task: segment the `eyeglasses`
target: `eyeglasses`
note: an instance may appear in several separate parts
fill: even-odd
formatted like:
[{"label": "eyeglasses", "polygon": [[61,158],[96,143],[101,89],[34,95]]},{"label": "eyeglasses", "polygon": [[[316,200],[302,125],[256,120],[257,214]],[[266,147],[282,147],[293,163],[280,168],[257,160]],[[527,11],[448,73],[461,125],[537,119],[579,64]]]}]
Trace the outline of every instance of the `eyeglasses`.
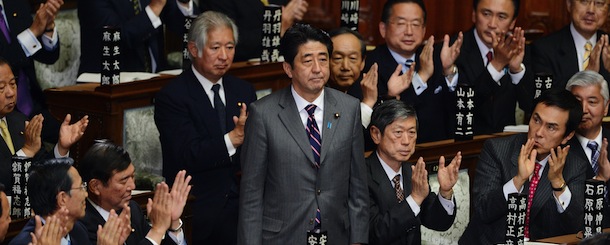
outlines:
[{"label": "eyeglasses", "polygon": [[605,8],[607,5],[606,0],[577,0],[580,4],[584,6],[588,6],[592,3],[594,3],[594,6],[597,8]]},{"label": "eyeglasses", "polygon": [[87,189],[87,182],[82,182],[80,186],[75,188],[71,188],[71,190],[74,190],[79,189],[83,191],[86,191]]},{"label": "eyeglasses", "polygon": [[417,20],[411,21],[410,22],[403,19],[401,19],[397,20],[389,21],[390,24],[395,26],[397,31],[405,31],[409,25],[413,30],[419,30],[423,28],[424,26],[424,24],[420,21]]}]

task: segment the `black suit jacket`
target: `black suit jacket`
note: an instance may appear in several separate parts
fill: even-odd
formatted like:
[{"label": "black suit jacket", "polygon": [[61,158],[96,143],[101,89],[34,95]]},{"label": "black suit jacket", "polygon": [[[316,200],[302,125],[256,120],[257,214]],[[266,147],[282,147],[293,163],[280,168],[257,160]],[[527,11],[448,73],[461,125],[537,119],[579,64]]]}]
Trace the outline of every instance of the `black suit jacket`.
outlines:
[{"label": "black suit jacket", "polygon": [[19,76],[21,70],[28,79],[28,86],[34,103],[32,113],[32,115],[39,113],[46,107],[44,96],[41,88],[36,78],[34,60],[47,64],[52,64],[56,62],[59,57],[59,40],[54,50],[47,51],[44,47],[34,54],[33,56],[27,57],[16,36],[31,26],[33,21],[29,1],[3,1],[3,7],[6,14],[7,23],[10,29],[10,34],[11,44],[7,42],[4,36],[0,32],[0,56],[6,59],[9,63],[15,76]]},{"label": "black suit jacket", "polygon": [[[220,213],[230,199],[236,203],[232,213],[237,214],[238,181],[236,175],[240,171],[239,150],[234,156],[229,156],[223,137],[226,132],[221,132],[220,124],[212,105],[202,86],[195,76],[192,69],[188,69],[167,85],[157,94],[155,102],[155,122],[160,133],[163,159],[163,176],[171,183],[179,170],[186,169],[188,174],[192,175],[193,193],[197,199],[197,210],[193,210],[196,216],[202,215],[207,218],[199,220],[207,226],[196,235],[209,234],[218,223],[227,221]],[[252,85],[245,81],[229,75],[224,75],[223,81],[226,103],[226,127],[227,133],[235,128],[232,116],[239,116],[240,108],[237,103],[244,103],[248,105],[256,99],[255,91]]]},{"label": "black suit jacket", "polygon": [[[586,179],[592,179],[595,175],[592,167],[590,163],[590,159],[586,155],[582,146],[576,137],[574,137],[568,142],[571,147],[570,154],[573,154],[581,158],[587,162],[589,166],[586,172]],[[604,214],[603,227],[610,227],[610,207],[607,199],[605,199],[604,208]],[[610,140],[610,130],[606,129],[607,128],[602,128],[602,139],[605,138]],[[606,184],[606,189],[610,190],[610,180]],[[608,152],[610,152],[610,146],[607,147]],[[601,145],[598,146],[601,147]]]},{"label": "black suit jacket", "polygon": [[[449,91],[442,73],[437,71],[433,75],[427,82],[428,86],[426,90],[420,95],[416,95],[414,88],[411,86],[400,94],[400,99],[404,102],[413,106],[416,111],[418,119],[420,125],[427,125],[418,131],[417,143],[422,143],[447,139],[453,137],[454,127],[452,127],[453,118],[452,111],[448,110],[448,104],[452,104],[455,107],[454,93]],[[376,49],[368,53],[366,57],[366,63],[364,71],[368,71],[374,62],[378,64],[378,93],[381,98],[387,97],[388,91],[387,83],[398,64],[391,54],[387,45],[383,44],[376,47]],[[421,49],[417,51],[415,59],[416,65],[415,69],[419,71],[419,58]],[[439,61],[434,63],[441,63]]]},{"label": "black suit jacket", "polygon": [[[264,6],[260,0],[224,0],[220,1],[200,1],[201,11],[202,12],[210,10],[220,12],[225,14],[235,21],[239,32],[239,41],[236,49],[234,61],[245,61],[252,58],[260,58],[262,50],[262,27],[264,10]],[[269,0],[269,4],[285,5],[290,1],[288,0]]]},{"label": "black suit jacket", "polygon": [[[503,193],[503,185],[512,180],[518,171],[518,157],[521,147],[527,140],[527,134],[520,134],[511,136],[487,140],[484,144],[476,169],[471,200],[474,210],[469,223],[459,242],[464,245],[481,244],[496,244],[504,242],[506,228],[507,202]],[[582,229],[584,215],[584,184],[586,171],[588,163],[570,152],[567,157],[563,172],[563,176],[572,195],[569,206],[563,213],[559,213],[548,176],[549,164],[545,166],[535,193],[530,213],[530,240],[535,240],[543,238],[576,233]],[[522,193],[529,193],[529,182],[525,182]]]},{"label": "black suit jacket", "polygon": [[[15,152],[20,150],[24,146],[25,142],[24,130],[27,117],[18,111],[13,111],[6,115],[7,124]],[[4,184],[7,188],[4,190],[8,196],[12,195],[12,177],[11,173],[12,155],[5,141],[0,138],[0,170],[0,183]],[[37,161],[53,157],[53,153],[48,153],[44,151],[44,148],[40,148],[42,149],[33,157],[33,161]]]},{"label": "black suit jacket", "polygon": [[[376,152],[366,159],[368,174],[368,183],[370,198],[370,221],[369,244],[394,245],[421,244],[421,224],[432,230],[444,231],[450,228],[455,218],[456,209],[454,209],[453,215],[448,215],[435,193],[431,192],[421,204],[421,210],[418,216],[415,216],[409,204],[405,201],[398,203],[396,197],[395,190],[387,176],[379,160]],[[411,181],[412,171],[410,163],[402,163],[402,172],[405,197],[411,195]]]},{"label": "black suit jacket", "polygon": [[[69,232],[71,244],[74,245],[87,245],[92,244],[89,240],[87,235],[87,231],[83,224],[82,225],[78,220],[74,225],[71,231]],[[9,244],[10,245],[28,245],[31,241],[30,232],[34,232],[36,224],[34,218],[31,218],[26,224],[18,235],[13,238]],[[96,230],[97,232],[97,225]]]},{"label": "black suit jacket", "polygon": [[[553,82],[552,87],[564,89],[568,81],[573,75],[579,71],[578,57],[573,37],[570,31],[570,25],[568,25],[558,31],[547,36],[539,39],[532,44],[532,52],[533,66],[535,73],[547,73],[553,75]],[[603,62],[600,58],[600,69],[599,73],[604,77],[606,81],[610,81],[610,73],[604,67]],[[598,40],[604,32],[598,31],[597,36]]]},{"label": "black suit jacket", "polygon": [[[123,0],[78,0],[78,13],[81,35],[81,53],[79,73],[88,72],[94,72],[99,73],[101,69],[101,59],[102,49],[101,38],[103,27],[107,26],[121,29],[121,71],[146,71],[145,61],[149,46],[157,65],[157,71],[167,69],[167,62],[164,52],[163,25],[155,29],[145,11],[145,7],[149,4],[151,0],[140,0],[141,9],[140,13],[136,15],[131,1]],[[184,18],[177,5],[176,1],[168,0],[160,16],[163,23],[175,33],[183,33]]]},{"label": "black suit jacket", "polygon": [[[533,74],[528,67],[524,76],[518,85],[513,84],[509,74],[505,74],[501,79],[499,85],[493,80],[485,65],[475,38],[474,28],[464,33],[462,46],[460,54],[455,63],[459,71],[459,75],[458,84],[473,87],[475,91],[474,128],[476,134],[489,134],[503,131],[505,125],[515,125],[515,108],[518,100],[520,108],[524,110],[527,114],[531,113],[533,104],[533,86],[531,83]],[[529,51],[526,51],[523,63],[527,68],[529,62],[528,55]]]},{"label": "black suit jacket", "polygon": [[[151,227],[139,206],[134,200],[129,202],[132,232],[125,242],[125,245],[153,245],[149,240],[145,238]],[[96,209],[92,205],[88,199],[86,202],[86,215],[80,220],[86,229],[90,243],[91,244],[97,244],[97,235],[98,225],[104,225],[106,222]],[[177,244],[171,239],[167,233],[161,245],[172,245]]]}]

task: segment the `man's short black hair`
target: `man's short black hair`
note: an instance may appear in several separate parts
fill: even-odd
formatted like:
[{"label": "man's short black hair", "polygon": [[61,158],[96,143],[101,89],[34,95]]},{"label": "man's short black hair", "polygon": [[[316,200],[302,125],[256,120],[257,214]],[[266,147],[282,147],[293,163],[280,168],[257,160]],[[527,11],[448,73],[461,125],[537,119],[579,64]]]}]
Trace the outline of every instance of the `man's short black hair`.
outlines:
[{"label": "man's short black hair", "polygon": [[83,179],[83,181],[88,182],[93,179],[100,180],[105,186],[114,173],[123,171],[129,167],[132,162],[128,152],[122,147],[114,144],[107,140],[97,140],[95,144],[85,153],[78,166],[78,169]]},{"label": "man's short black hair", "polygon": [[392,7],[397,4],[402,3],[414,3],[418,5],[422,9],[423,15],[424,25],[427,21],[427,12],[423,0],[388,0],[384,5],[383,7],[381,19],[382,22],[387,24],[389,21],[389,19],[392,14]]},{"label": "man's short black hair", "polygon": [[32,208],[37,215],[46,216],[54,213],[59,208],[57,205],[57,194],[62,191],[69,193],[73,184],[72,180],[68,173],[70,168],[74,162],[72,158],[56,158],[43,161],[45,162],[32,164],[30,168],[30,173],[27,186],[28,194]]},{"label": "man's short black hair", "polygon": [[[517,18],[519,12],[520,6],[520,0],[511,0],[513,4],[514,10],[513,20]],[[476,10],[480,1],[481,0],[473,0],[473,10],[477,11]]]},{"label": "man's short black hair", "polygon": [[345,27],[340,27],[329,32],[332,41],[332,38],[343,34],[350,34],[354,36],[359,40],[361,56],[364,57],[366,56],[366,45],[364,41],[364,39],[360,33],[349,28]]},{"label": "man's short black hair", "polygon": [[391,99],[393,100],[385,100],[384,102],[377,105],[373,108],[373,112],[371,116],[371,121],[369,126],[369,130],[373,126],[377,127],[383,136],[386,127],[391,124],[395,121],[401,119],[406,119],[410,117],[414,117],[416,121],[416,129],[418,125],[416,113],[412,106],[407,104],[400,100]]},{"label": "man's short black hair", "polygon": [[540,103],[541,103],[547,106],[553,106],[569,112],[569,116],[568,120],[566,124],[566,130],[564,134],[564,137],[568,135],[576,129],[580,123],[583,113],[582,105],[581,104],[570,91],[564,89],[554,88],[545,91],[536,99],[534,101],[534,108]]},{"label": "man's short black hair", "polygon": [[297,23],[288,29],[285,33],[280,42],[280,54],[283,55],[285,62],[289,63],[292,67],[294,64],[294,60],[298,52],[299,47],[304,44],[310,41],[316,41],[321,43],[327,47],[329,58],[332,53],[333,48],[331,39],[327,33],[317,28],[315,28],[307,24],[303,24]]}]

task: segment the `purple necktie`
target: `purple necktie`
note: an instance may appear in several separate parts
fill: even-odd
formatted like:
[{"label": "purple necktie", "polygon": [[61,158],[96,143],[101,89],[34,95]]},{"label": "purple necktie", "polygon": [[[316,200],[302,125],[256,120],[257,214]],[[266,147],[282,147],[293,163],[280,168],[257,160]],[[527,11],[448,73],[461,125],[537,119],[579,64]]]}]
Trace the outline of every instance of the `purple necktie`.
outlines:
[{"label": "purple necktie", "polygon": [[[32,111],[32,106],[33,102],[29,89],[28,76],[24,73],[22,69],[18,69],[13,72],[18,72],[17,83],[17,106],[18,110],[24,114],[29,117]],[[8,25],[5,20],[4,15],[4,10],[2,5],[0,5],[0,30],[4,36],[9,45],[11,41],[10,33],[8,29]]]}]

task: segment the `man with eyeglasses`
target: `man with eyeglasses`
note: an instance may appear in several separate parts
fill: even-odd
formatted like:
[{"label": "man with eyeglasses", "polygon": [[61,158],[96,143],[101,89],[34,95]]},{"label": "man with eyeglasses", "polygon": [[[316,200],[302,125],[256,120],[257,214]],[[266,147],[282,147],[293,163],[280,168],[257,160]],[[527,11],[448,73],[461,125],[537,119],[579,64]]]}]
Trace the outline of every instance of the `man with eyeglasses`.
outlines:
[{"label": "man with eyeglasses", "polygon": [[[86,182],[83,182],[81,177],[77,170],[72,166],[74,162],[71,158],[48,159],[42,163],[32,165],[27,189],[32,209],[37,215],[31,218],[18,235],[10,241],[9,245],[22,245],[31,244],[33,240],[38,241],[42,244],[70,244],[75,245],[90,244],[85,226],[77,221],[85,216],[85,201],[88,195]],[[107,223],[99,232],[105,236],[114,236],[113,242],[106,241],[98,244],[122,244],[132,229],[128,226],[129,216],[125,214],[119,216],[112,210],[113,223]],[[42,229],[53,227],[46,232]]]},{"label": "man with eyeglasses", "polygon": [[506,125],[516,125],[515,112],[517,103],[528,115],[532,107],[533,94],[529,88],[531,72],[526,69],[524,31],[519,27],[515,27],[516,19],[518,15],[520,0],[474,0],[472,15],[473,27],[464,33],[462,47],[459,57],[452,62],[441,54],[441,59],[448,61],[443,63],[444,74],[447,79],[458,79],[457,83],[461,85],[472,86],[475,92],[474,123],[474,131],[476,135],[502,132]]},{"label": "man with eyeglasses", "polygon": [[609,11],[608,0],[566,0],[567,8],[571,21],[571,23],[558,31],[536,41],[532,44],[532,51],[533,67],[536,74],[541,73],[549,74],[553,76],[553,83],[552,87],[565,88],[567,82],[575,73],[585,70],[589,70],[597,72],[603,76],[606,81],[610,81],[610,48],[607,47],[609,43],[607,34],[600,30],[608,17]]},{"label": "man with eyeglasses", "polygon": [[[414,107],[417,112],[417,117],[422,125],[427,125],[418,132],[418,143],[441,140],[453,137],[450,105],[455,106],[453,95],[456,84],[448,84],[441,74],[440,61],[433,61],[433,51],[434,37],[430,36],[424,46],[424,39],[426,28],[426,10],[423,0],[390,0],[385,3],[379,28],[380,32],[386,43],[378,46],[366,56],[366,65],[364,71],[368,72],[374,63],[378,63],[378,92],[380,99],[396,98]],[[450,46],[443,46],[443,52],[450,54],[455,58],[459,52],[460,42]],[[398,83],[389,81],[399,79]]]},{"label": "man with eyeglasses", "polygon": [[10,66],[6,60],[0,57],[0,134],[2,137],[0,140],[0,170],[0,182],[6,186],[7,195],[11,196],[13,183],[11,182],[12,174],[10,170],[13,156],[29,157],[37,160],[41,160],[52,157],[64,157],[68,155],[70,147],[81,138],[88,124],[88,116],[85,116],[75,123],[70,125],[71,115],[67,114],[61,125],[59,132],[60,137],[52,152],[54,153],[47,153],[42,147],[42,138],[44,137],[43,124],[44,117],[40,114],[36,115],[27,122],[27,116],[15,109],[17,98],[17,82]]}]

